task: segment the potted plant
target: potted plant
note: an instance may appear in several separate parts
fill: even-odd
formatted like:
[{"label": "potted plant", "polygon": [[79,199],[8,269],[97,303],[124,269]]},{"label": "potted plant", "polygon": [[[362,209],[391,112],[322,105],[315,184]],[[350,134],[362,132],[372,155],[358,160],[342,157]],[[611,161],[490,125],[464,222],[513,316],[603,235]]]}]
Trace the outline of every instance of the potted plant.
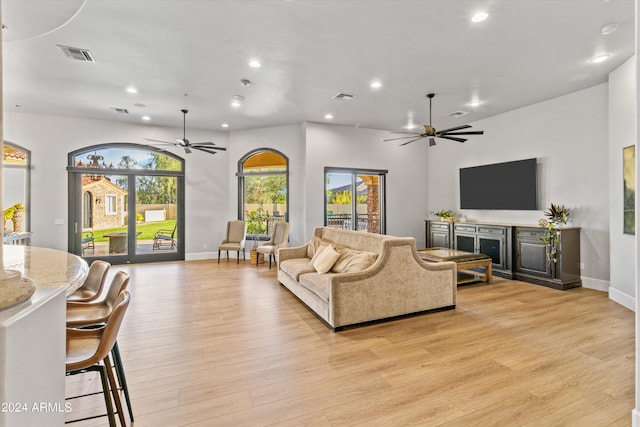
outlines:
[{"label": "potted plant", "polygon": [[551,203],[549,208],[545,210],[544,215],[548,218],[539,219],[539,226],[546,229],[545,235],[539,240],[549,247],[546,254],[548,262],[557,263],[557,246],[559,242],[560,234],[558,228],[568,223],[570,214],[569,209],[562,205],[558,205]]},{"label": "potted plant", "polygon": [[452,222],[454,218],[453,212],[450,210],[441,210],[436,212],[432,212],[430,213],[440,218],[441,222],[442,221]]},{"label": "potted plant", "polygon": [[[268,217],[268,214],[261,205],[260,207],[251,211],[245,211],[245,217],[247,234],[265,234]],[[250,252],[250,261],[255,264],[258,255],[256,250],[257,240],[254,239]],[[257,262],[263,262],[263,255],[259,254],[261,259]]]},{"label": "potted plant", "polygon": [[24,231],[23,227],[24,215],[25,208],[23,204],[19,203],[13,205],[14,210],[12,218],[13,226],[13,232],[20,233]]},{"label": "potted plant", "polygon": [[8,225],[8,221],[13,219],[14,214],[15,210],[14,206],[12,206],[7,208],[3,211],[4,217],[4,224],[3,228],[5,232],[10,232]]}]

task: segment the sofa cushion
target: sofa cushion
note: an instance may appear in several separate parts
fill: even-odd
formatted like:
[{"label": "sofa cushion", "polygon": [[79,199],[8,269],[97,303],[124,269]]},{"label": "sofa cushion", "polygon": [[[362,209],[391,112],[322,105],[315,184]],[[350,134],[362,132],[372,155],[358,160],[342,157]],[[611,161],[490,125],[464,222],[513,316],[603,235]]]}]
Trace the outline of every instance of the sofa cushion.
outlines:
[{"label": "sofa cushion", "polygon": [[340,255],[332,246],[328,246],[319,252],[316,257],[315,255],[312,264],[317,272],[322,274],[327,273],[338,259]]},{"label": "sofa cushion", "polygon": [[363,271],[374,263],[378,255],[374,253],[366,251],[360,251],[348,248],[342,247],[339,251],[341,254],[338,260],[336,261],[331,270],[336,273],[347,273]]},{"label": "sofa cushion", "polygon": [[309,258],[313,258],[317,250],[321,245],[323,243],[321,238],[320,240],[320,238],[316,236],[312,236],[312,237],[307,244],[307,257]]},{"label": "sofa cushion", "polygon": [[300,275],[299,283],[310,291],[316,295],[325,302],[329,302],[329,298],[331,279],[332,274],[322,274],[314,272],[312,273],[308,273]]},{"label": "sofa cushion", "polygon": [[309,264],[309,258],[294,258],[281,261],[279,264],[279,268],[290,276],[297,281],[298,281],[301,274],[315,272],[314,268]]}]

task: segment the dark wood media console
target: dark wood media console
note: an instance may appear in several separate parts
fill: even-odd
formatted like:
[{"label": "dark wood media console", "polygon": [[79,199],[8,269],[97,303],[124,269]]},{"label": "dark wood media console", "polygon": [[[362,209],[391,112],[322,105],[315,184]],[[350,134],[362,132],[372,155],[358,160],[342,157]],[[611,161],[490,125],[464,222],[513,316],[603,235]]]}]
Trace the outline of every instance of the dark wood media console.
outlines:
[{"label": "dark wood media console", "polygon": [[580,228],[574,227],[561,228],[556,263],[549,263],[546,256],[547,246],[540,241],[546,230],[537,226],[489,223],[459,222],[449,222],[425,220],[426,240],[426,247],[441,247],[489,255],[492,259],[492,267],[494,275],[506,278],[524,281],[562,290],[581,286],[580,269]]}]

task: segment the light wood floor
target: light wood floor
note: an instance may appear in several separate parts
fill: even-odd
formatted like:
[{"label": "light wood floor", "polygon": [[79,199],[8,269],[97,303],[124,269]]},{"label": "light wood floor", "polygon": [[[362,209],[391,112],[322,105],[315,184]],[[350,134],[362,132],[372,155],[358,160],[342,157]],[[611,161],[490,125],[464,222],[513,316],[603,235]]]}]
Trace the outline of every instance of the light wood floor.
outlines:
[{"label": "light wood floor", "polygon": [[[608,299],[606,293],[585,289],[558,291],[535,285],[496,278],[493,284],[476,284],[459,287],[457,309],[333,333],[276,281],[276,269],[222,260],[219,266],[214,260],[112,267],[130,272],[132,301],[118,339],[122,353],[136,417],[135,426],[408,426],[630,426],[634,399],[634,313]],[[99,381],[89,374],[67,378],[67,395],[99,390]],[[74,402],[70,418],[105,408],[99,397]],[[83,426],[107,425],[106,418],[74,425]]]}]

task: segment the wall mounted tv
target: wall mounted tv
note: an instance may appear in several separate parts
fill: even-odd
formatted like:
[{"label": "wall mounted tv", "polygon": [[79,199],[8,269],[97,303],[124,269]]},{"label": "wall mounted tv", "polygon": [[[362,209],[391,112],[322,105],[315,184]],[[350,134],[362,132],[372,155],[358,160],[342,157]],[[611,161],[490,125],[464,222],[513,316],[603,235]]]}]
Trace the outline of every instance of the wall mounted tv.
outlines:
[{"label": "wall mounted tv", "polygon": [[537,210],[537,175],[536,158],[465,168],[460,168],[460,209],[511,210]]}]

